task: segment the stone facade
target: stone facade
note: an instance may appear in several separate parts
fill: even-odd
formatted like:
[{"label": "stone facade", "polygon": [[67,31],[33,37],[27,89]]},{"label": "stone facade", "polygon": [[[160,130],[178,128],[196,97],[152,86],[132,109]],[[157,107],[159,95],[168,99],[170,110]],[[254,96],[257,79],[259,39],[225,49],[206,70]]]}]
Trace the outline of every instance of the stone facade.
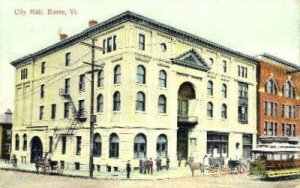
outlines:
[{"label": "stone facade", "polygon": [[[89,36],[97,39],[96,46],[103,46],[105,50],[96,50],[96,64],[102,66],[103,75],[98,83],[98,74],[96,74],[95,97],[96,124],[94,132],[101,136],[94,140],[102,146],[96,146],[100,151],[94,158],[94,164],[102,169],[107,166],[124,169],[126,161],[130,159],[133,167],[138,167],[139,158],[154,158],[161,157],[165,163],[166,155],[170,156],[171,166],[177,166],[177,159],[193,157],[199,162],[206,153],[213,157],[240,158],[256,144],[256,69],[257,59],[248,56],[148,19],[130,12],[126,12],[103,23],[98,24],[75,36],[35,53],[33,58],[28,56],[12,62],[16,69],[15,115],[14,120],[13,137],[19,136],[21,146],[25,136],[28,141],[27,145],[18,149],[14,147],[12,153],[32,161],[37,156],[43,156],[46,151],[51,159],[61,162],[66,168],[75,169],[80,163],[80,169],[88,169],[89,149],[89,131],[90,81],[89,66],[83,63],[91,60],[90,49],[79,41],[90,43]],[[85,113],[81,121],[75,121],[72,112],[81,111]],[[70,104],[69,116],[66,118],[66,103]],[[67,98],[62,95],[66,91],[66,84],[69,91]],[[51,113],[55,110],[55,118]],[[104,102],[99,102],[101,96]],[[225,90],[221,91],[224,83]],[[70,65],[66,65],[70,58]]]}]

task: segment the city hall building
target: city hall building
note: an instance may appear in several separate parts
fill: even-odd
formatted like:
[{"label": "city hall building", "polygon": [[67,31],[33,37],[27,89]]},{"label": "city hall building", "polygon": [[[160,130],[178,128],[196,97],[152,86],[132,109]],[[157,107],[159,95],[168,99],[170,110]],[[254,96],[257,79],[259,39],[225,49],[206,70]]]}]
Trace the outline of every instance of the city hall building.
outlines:
[{"label": "city hall building", "polygon": [[61,35],[61,41],[44,49],[11,62],[16,69],[14,125],[12,135],[12,154],[31,162],[47,153],[47,157],[59,162],[66,169],[88,170],[90,138],[91,59],[91,48],[86,43],[91,44],[91,38],[96,39],[96,45],[95,58],[96,68],[94,93],[95,108],[94,143],[93,151],[95,168],[102,171],[105,166],[115,170],[124,169],[126,161],[131,160],[132,167],[137,167],[140,158],[162,158],[164,164],[168,155],[172,166],[177,166],[177,159],[186,159],[192,156],[196,161],[200,161],[206,153],[211,157],[220,157],[236,159],[251,157],[251,149],[255,146],[257,133],[256,100],[256,67],[259,60],[244,54],[180,30],[128,11],[100,23],[91,20],[87,29],[69,38],[65,35]]}]

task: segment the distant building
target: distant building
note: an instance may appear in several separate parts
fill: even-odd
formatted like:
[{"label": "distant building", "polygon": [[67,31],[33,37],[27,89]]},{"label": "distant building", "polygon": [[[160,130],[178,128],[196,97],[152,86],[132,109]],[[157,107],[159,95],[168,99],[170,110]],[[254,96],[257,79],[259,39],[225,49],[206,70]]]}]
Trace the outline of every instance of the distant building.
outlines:
[{"label": "distant building", "polygon": [[12,113],[10,110],[6,110],[8,111],[4,113],[6,114],[0,116],[0,158],[3,159],[8,159],[10,158],[11,146],[11,142],[12,122]]},{"label": "distant building", "polygon": [[102,50],[97,49],[95,59],[99,69],[96,74],[95,101],[96,121],[94,139],[94,163],[97,170],[108,166],[112,169],[124,168],[127,160],[131,159],[133,167],[137,167],[140,158],[170,158],[171,166],[176,166],[177,158],[186,159],[192,155],[198,162],[206,154],[212,157],[236,158],[251,157],[251,150],[256,141],[256,71],[257,59],[193,35],[131,12],[126,12],[98,24],[94,20],[89,23],[90,27],[82,32],[69,38],[63,35],[60,42],[10,63],[16,68],[15,99],[15,111],[13,133],[13,152],[18,158],[26,156],[32,162],[46,153],[66,168],[77,170],[86,169],[89,160],[90,82],[89,65],[82,63],[91,61],[91,49],[80,42],[90,43],[92,37],[97,39],[96,45],[103,46]]},{"label": "distant building", "polygon": [[258,142],[261,144],[269,144],[282,143],[299,144],[300,138],[300,67],[284,60],[268,54],[264,54],[258,57],[261,61],[258,66]]}]

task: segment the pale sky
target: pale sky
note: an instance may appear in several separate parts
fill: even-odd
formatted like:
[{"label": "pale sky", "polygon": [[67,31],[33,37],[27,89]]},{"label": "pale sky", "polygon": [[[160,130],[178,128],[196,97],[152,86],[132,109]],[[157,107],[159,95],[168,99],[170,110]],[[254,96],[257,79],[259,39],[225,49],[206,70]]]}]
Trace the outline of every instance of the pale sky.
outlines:
[{"label": "pale sky", "polygon": [[[29,0],[1,0],[0,5],[0,113],[3,113],[8,108],[13,110],[14,84],[14,67],[10,65],[11,61],[29,54],[55,43],[59,41],[58,33],[61,31],[71,36],[80,32],[87,28],[89,19],[94,19],[100,22],[112,17],[125,11],[129,10],[160,22],[188,32],[249,55],[258,55],[266,52],[296,64],[300,66],[300,0],[229,0],[225,1],[219,0],[104,0]],[[67,15],[47,15],[48,9],[63,10],[67,12]],[[30,9],[42,9],[45,15],[30,15]],[[78,15],[71,15],[69,9],[75,9]],[[19,15],[21,9],[26,11],[25,15]]]}]

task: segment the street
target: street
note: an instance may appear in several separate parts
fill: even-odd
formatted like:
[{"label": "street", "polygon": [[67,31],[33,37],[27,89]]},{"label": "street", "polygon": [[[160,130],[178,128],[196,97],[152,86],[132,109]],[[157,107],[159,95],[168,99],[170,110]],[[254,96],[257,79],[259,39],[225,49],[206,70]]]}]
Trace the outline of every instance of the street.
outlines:
[{"label": "street", "polygon": [[300,188],[300,179],[287,180],[275,181],[262,181],[256,178],[245,175],[228,175],[216,177],[210,176],[200,176],[183,178],[179,178],[160,180],[109,180],[97,179],[79,178],[75,178],[59,176],[53,176],[20,172],[12,171],[8,171],[0,170],[0,188],[34,188],[38,187],[43,188],[66,188],[70,187],[75,188],[75,187],[86,188],[90,187],[109,188],[117,188],[115,187],[126,188],[142,187],[149,188],[163,188],[161,187],[171,188],[196,187],[233,188],[237,187],[242,188],[258,188],[262,187],[273,188],[293,188],[297,187]]}]

